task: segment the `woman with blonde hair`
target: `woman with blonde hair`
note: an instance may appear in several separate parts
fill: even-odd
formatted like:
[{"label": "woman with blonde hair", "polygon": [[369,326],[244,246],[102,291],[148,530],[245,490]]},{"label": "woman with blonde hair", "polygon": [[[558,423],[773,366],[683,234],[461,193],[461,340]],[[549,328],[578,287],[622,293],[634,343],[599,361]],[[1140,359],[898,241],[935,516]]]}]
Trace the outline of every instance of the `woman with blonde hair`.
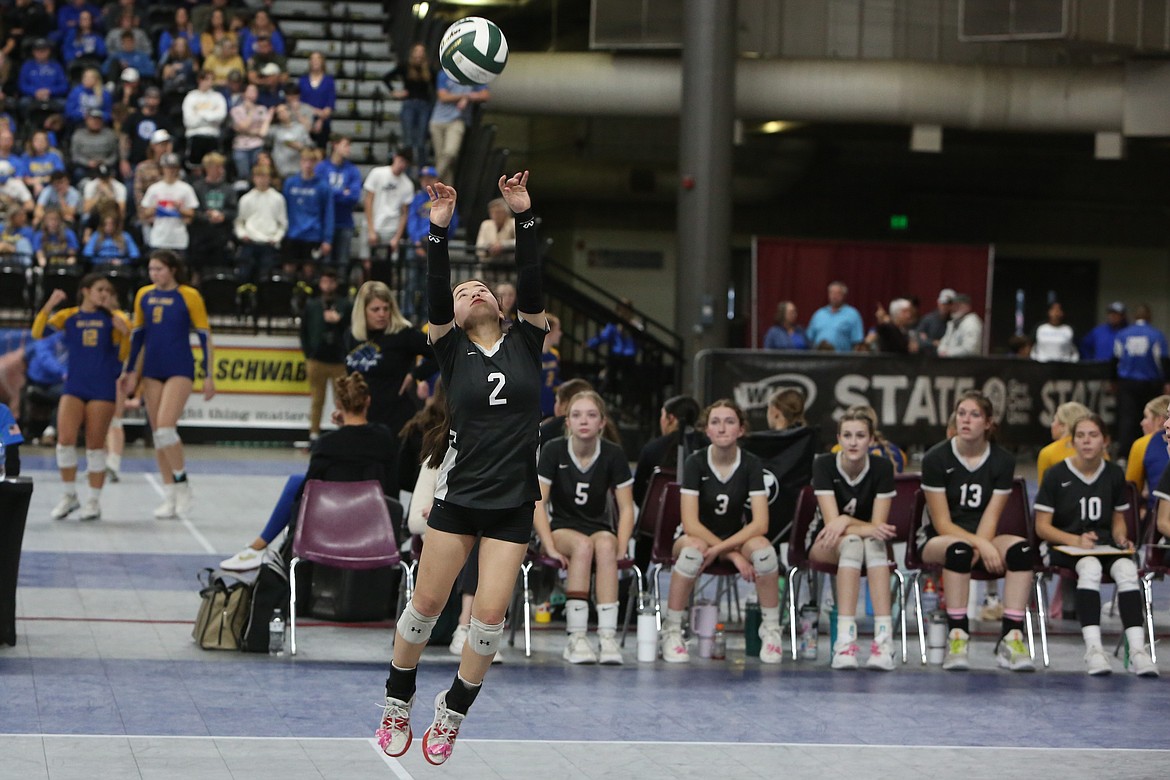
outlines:
[{"label": "woman with blonde hair", "polygon": [[1076,454],[1071,439],[1072,428],[1077,421],[1089,415],[1091,411],[1083,404],[1073,401],[1060,404],[1054,413],[1050,429],[1053,441],[1039,452],[1037,460],[1037,483],[1042,482],[1045,472],[1052,466]]}]

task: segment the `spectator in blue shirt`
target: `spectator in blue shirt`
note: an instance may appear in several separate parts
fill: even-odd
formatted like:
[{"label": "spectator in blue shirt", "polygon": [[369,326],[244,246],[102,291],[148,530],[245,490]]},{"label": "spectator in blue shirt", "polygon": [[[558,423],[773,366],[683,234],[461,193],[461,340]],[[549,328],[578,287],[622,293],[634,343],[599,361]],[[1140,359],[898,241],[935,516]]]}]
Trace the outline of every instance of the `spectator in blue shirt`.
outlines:
[{"label": "spectator in blue shirt", "polygon": [[1115,301],[1108,306],[1106,321],[1091,329],[1082,340],[1080,347],[1081,359],[1087,361],[1110,361],[1114,359],[1114,344],[1117,334],[1128,325],[1126,317],[1126,307],[1123,302]]},{"label": "spectator in blue shirt", "polygon": [[196,57],[201,57],[201,43],[200,38],[190,21],[189,14],[186,7],[180,5],[176,8],[172,25],[161,33],[158,45],[159,54],[170,51],[172,44],[177,37],[186,39],[190,53]]},{"label": "spectator in blue shirt", "polygon": [[826,343],[834,350],[840,352],[851,352],[855,345],[862,342],[865,336],[861,316],[855,308],[845,303],[848,288],[843,282],[835,281],[828,286],[828,304],[815,312],[810,321],[806,334],[809,345],[816,350]]},{"label": "spectator in blue shirt", "polygon": [[467,86],[458,84],[440,69],[437,82],[437,98],[430,118],[429,127],[435,158],[435,164],[442,182],[454,181],[454,165],[458,158],[466,128],[471,119],[471,112],[474,107],[490,99],[490,92],[485,85]]},{"label": "spectator in blue shirt", "polygon": [[111,210],[103,215],[100,228],[91,235],[83,251],[84,256],[96,267],[106,265],[122,265],[133,264],[140,256],[140,251],[133,239],[127,232],[123,231],[119,215],[116,211]]},{"label": "spectator in blue shirt", "polygon": [[40,229],[35,232],[33,240],[33,249],[38,267],[44,267],[50,264],[65,264],[72,265],[76,263],[79,245],[75,232],[63,222],[61,212],[57,209],[49,209],[45,213]]},{"label": "spectator in blue shirt", "polygon": [[141,78],[153,78],[156,74],[156,65],[152,56],[148,53],[144,53],[136,48],[135,38],[132,32],[124,31],[120,37],[120,49],[110,52],[108,57],[103,66],[103,74],[110,79],[120,78],[121,72],[129,67],[137,70]]},{"label": "spectator in blue shirt", "polygon": [[13,131],[6,128],[0,127],[0,161],[8,162],[12,166],[13,174],[22,178],[28,174],[27,161],[17,148]]},{"label": "spectator in blue shirt", "polygon": [[81,82],[70,90],[65,104],[65,119],[73,126],[81,125],[91,109],[101,110],[103,122],[111,122],[113,101],[109,92],[102,85],[100,72],[95,68],[88,68],[83,73]]},{"label": "spectator in blue shirt", "polygon": [[616,320],[609,323],[596,335],[587,341],[587,348],[598,350],[602,345],[606,346],[606,366],[601,384],[602,391],[615,397],[620,406],[622,402],[622,396],[628,393],[635,396],[633,383],[637,381],[636,372],[636,364],[639,345],[635,334],[643,330],[644,326],[636,314],[631,301],[622,298],[615,307]]},{"label": "spectator in blue shirt", "polygon": [[49,209],[54,208],[58,209],[66,222],[72,224],[77,218],[78,210],[82,204],[82,197],[80,192],[71,185],[68,174],[64,171],[56,171],[50,175],[49,185],[42,190],[36,201],[34,216],[34,224],[39,224]]},{"label": "spectator in blue shirt", "polygon": [[20,106],[23,111],[27,112],[38,104],[59,112],[63,106],[62,100],[70,88],[65,71],[61,64],[51,59],[51,48],[49,42],[42,38],[33,42],[33,58],[25,61],[21,68],[18,81],[18,88],[21,95]]},{"label": "spectator in blue shirt", "polygon": [[1135,310],[1135,322],[1119,331],[1114,342],[1114,355],[1116,360],[1117,388],[1116,442],[1122,459],[1128,454],[1134,440],[1140,435],[1140,423],[1146,403],[1161,393],[1170,393],[1170,384],[1166,380],[1166,361],[1170,354],[1165,335],[1149,324],[1151,313],[1147,304],[1141,304]]},{"label": "spectator in blue shirt", "polygon": [[326,72],[326,59],[321,52],[312,52],[309,57],[309,68],[307,73],[301,76],[298,83],[301,102],[313,110],[314,118],[310,131],[316,142],[321,143],[318,139],[329,134],[330,119],[336,104],[336,91],[334,78]]},{"label": "spectator in blue shirt", "polygon": [[[411,248],[406,254],[404,268],[406,275],[403,315],[416,322],[424,322],[427,316],[426,275],[426,243],[429,232],[431,201],[426,189],[438,181],[436,168],[428,165],[421,168],[419,174],[420,187],[408,206],[406,236]],[[456,209],[449,226],[449,234],[453,234],[459,225],[459,215]]]},{"label": "spectator in blue shirt", "polygon": [[0,256],[18,262],[26,267],[31,266],[33,258],[32,232],[27,225],[28,216],[24,209],[16,208],[10,210],[7,221],[0,229]]},{"label": "spectator in blue shirt", "polygon": [[267,35],[271,41],[273,50],[276,54],[285,55],[285,44],[282,35],[273,22],[268,12],[264,8],[256,11],[250,24],[240,31],[241,54],[245,61],[252,59],[255,39],[261,35]]},{"label": "spectator in blue shirt", "polygon": [[56,34],[60,36],[60,42],[66,42],[70,40],[80,25],[80,18],[82,14],[88,12],[92,20],[101,19],[101,9],[85,0],[70,0],[60,7],[57,13],[57,29]]},{"label": "spectator in blue shirt", "polygon": [[797,323],[798,312],[794,303],[790,301],[781,301],[777,305],[773,324],[765,334],[764,343],[764,349],[781,350],[807,350],[809,345],[803,330]]},{"label": "spectator in blue shirt", "polygon": [[98,60],[105,60],[107,53],[104,37],[98,31],[95,25],[95,17],[87,10],[83,10],[78,17],[78,24],[71,37],[67,36],[63,43],[62,48],[63,57],[66,64],[70,64],[76,59],[86,57]]},{"label": "spectator in blue shirt", "polygon": [[351,140],[345,136],[338,135],[333,137],[330,157],[317,164],[316,174],[327,182],[333,193],[334,217],[334,227],[329,265],[337,269],[347,280],[349,269],[352,239],[355,227],[353,212],[355,207],[362,199],[362,175],[360,169],[349,160],[351,149]]},{"label": "spectator in blue shirt", "polygon": [[300,173],[287,179],[283,187],[283,194],[287,204],[288,228],[284,241],[283,254],[287,269],[289,264],[301,263],[306,277],[312,277],[315,262],[329,263],[335,229],[334,195],[328,182],[316,173],[317,164],[321,161],[320,151],[314,149],[303,149],[300,156]]},{"label": "spectator in blue shirt", "polygon": [[49,183],[51,175],[56,171],[65,171],[64,161],[58,152],[50,146],[48,135],[44,130],[37,130],[31,137],[26,148],[27,152],[24,179],[26,184],[35,198],[39,198],[41,192]]}]

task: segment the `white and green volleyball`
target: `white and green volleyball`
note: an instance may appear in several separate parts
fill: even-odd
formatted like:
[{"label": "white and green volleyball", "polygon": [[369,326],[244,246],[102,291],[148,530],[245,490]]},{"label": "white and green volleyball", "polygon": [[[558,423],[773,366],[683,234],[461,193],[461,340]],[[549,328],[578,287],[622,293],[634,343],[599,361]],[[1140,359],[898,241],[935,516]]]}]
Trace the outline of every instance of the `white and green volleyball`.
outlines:
[{"label": "white and green volleyball", "polygon": [[440,65],[450,78],[463,85],[482,85],[490,82],[503,71],[508,58],[508,45],[503,33],[495,23],[480,17],[467,17],[452,24],[442,38],[439,49]]}]

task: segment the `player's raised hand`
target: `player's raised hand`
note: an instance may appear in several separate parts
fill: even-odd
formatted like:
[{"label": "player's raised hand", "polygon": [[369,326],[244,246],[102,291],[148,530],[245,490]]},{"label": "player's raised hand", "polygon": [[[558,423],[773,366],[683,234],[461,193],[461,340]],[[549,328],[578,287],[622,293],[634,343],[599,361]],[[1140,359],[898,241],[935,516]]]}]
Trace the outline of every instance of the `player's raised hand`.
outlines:
[{"label": "player's raised hand", "polygon": [[515,214],[523,213],[531,208],[531,199],[527,187],[529,172],[525,170],[510,177],[501,176],[498,183],[500,191],[511,211]]},{"label": "player's raised hand", "polygon": [[451,221],[454,212],[457,196],[455,189],[440,182],[436,182],[432,185],[427,186],[427,192],[431,202],[430,221],[440,227],[448,227]]}]

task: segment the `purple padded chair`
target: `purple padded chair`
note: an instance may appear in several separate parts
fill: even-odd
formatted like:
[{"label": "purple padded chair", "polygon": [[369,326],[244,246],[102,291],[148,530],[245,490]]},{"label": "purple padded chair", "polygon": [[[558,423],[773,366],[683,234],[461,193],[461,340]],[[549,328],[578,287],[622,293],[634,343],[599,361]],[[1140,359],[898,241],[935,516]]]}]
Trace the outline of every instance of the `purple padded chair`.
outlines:
[{"label": "purple padded chair", "polygon": [[409,601],[413,588],[412,573],[400,555],[390,514],[380,483],[376,480],[353,482],[333,482],[309,479],[305,484],[297,519],[289,577],[291,593],[288,627],[290,634],[290,651],[293,656],[297,651],[296,636],[297,596],[296,567],[302,560],[342,569],[363,570],[394,566],[402,568]]}]

